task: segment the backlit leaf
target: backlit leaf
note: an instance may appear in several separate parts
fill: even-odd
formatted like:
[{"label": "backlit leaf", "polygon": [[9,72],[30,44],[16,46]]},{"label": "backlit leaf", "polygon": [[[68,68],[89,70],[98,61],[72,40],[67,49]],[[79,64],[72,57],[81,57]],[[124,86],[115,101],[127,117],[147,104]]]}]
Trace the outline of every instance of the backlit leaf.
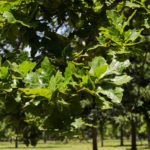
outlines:
[{"label": "backlit leaf", "polygon": [[8,67],[0,67],[0,79],[6,79],[8,75]]},{"label": "backlit leaf", "polygon": [[108,85],[107,86],[99,87],[98,88],[98,92],[104,95],[105,95],[112,100],[112,102],[116,103],[120,103],[122,99],[123,93],[123,89],[120,87],[116,87]]},{"label": "backlit leaf", "polygon": [[[101,73],[104,71],[106,66],[107,66],[106,60],[102,57],[100,55],[99,57],[95,57],[90,63],[89,61],[89,65],[91,68],[89,72],[91,73],[89,74],[95,75],[97,71],[97,75]],[[100,69],[102,69],[103,68],[104,69],[103,71],[101,72],[100,73]],[[103,65],[103,67],[101,68],[99,69],[96,68],[99,68],[101,66]]]},{"label": "backlit leaf", "polygon": [[24,61],[19,67],[19,72],[24,74],[25,75],[29,72],[33,70],[35,68],[36,64],[35,62]]},{"label": "backlit leaf", "polygon": [[121,85],[126,83],[130,81],[132,78],[130,76],[124,75],[122,76],[117,76],[113,79],[111,79],[112,82],[117,85]]},{"label": "backlit leaf", "polygon": [[52,98],[51,97],[51,95],[48,89],[43,89],[45,88],[41,89],[40,88],[32,89],[26,89],[20,88],[19,90],[23,92],[27,95],[40,96],[44,97],[48,99]]}]

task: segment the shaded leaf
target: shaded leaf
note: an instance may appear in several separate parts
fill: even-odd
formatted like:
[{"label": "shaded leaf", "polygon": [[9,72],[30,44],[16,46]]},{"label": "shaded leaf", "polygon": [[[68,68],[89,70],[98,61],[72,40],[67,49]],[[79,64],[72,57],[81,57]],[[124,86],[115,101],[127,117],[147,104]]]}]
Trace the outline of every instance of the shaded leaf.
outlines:
[{"label": "shaded leaf", "polygon": [[30,28],[31,27],[30,24],[26,23],[25,22],[21,20],[17,20],[11,12],[7,11],[6,10],[3,14],[3,17],[10,23],[18,23],[22,24],[22,25]]}]

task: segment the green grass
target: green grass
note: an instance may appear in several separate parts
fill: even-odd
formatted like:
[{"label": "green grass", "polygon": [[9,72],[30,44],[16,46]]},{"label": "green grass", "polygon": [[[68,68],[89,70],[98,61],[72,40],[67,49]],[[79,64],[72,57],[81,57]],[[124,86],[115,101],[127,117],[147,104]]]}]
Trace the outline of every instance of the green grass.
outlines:
[{"label": "green grass", "polygon": [[[80,143],[77,141],[71,141],[67,144],[65,144],[61,142],[56,142],[48,141],[45,145],[41,140],[38,145],[35,147],[31,147],[33,146],[26,147],[24,144],[20,143],[19,142],[19,146],[18,150],[61,150],[92,150],[92,144],[90,143],[84,142]],[[130,141],[127,141],[127,140],[124,142],[125,146],[121,147],[119,145],[119,140],[105,140],[104,142],[104,146],[102,149],[99,144],[99,150],[130,150]],[[0,142],[0,150],[15,150],[14,145],[14,143],[4,142]],[[138,150],[150,150],[146,147],[147,145],[147,141],[142,141],[142,147],[140,141],[137,142],[138,146]]]}]

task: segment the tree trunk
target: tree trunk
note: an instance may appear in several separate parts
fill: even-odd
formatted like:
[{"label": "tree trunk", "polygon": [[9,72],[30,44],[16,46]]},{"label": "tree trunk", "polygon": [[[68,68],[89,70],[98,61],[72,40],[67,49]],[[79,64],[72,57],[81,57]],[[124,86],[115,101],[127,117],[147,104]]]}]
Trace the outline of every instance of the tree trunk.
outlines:
[{"label": "tree trunk", "polygon": [[150,147],[150,122],[148,120],[147,123],[147,131],[148,143],[148,147]]},{"label": "tree trunk", "polygon": [[67,136],[65,136],[65,144],[68,144],[68,140],[69,141]]},{"label": "tree trunk", "polygon": [[101,147],[103,147],[104,134],[103,133],[103,124],[101,124],[100,127],[100,131],[101,139],[100,144],[101,142]]},{"label": "tree trunk", "polygon": [[103,133],[102,131],[101,138],[101,147],[103,147]]},{"label": "tree trunk", "polygon": [[46,131],[44,131],[43,140],[44,143],[47,143],[47,136]]},{"label": "tree trunk", "polygon": [[136,126],[135,122],[133,118],[131,118],[131,133],[132,139],[131,137],[132,146],[131,150],[137,150],[136,145]]},{"label": "tree trunk", "polygon": [[18,137],[16,137],[15,142],[15,148],[18,148]]},{"label": "tree trunk", "polygon": [[[93,144],[93,150],[98,150],[97,141],[97,126],[96,128],[97,124],[97,120],[96,116],[94,116],[93,121],[92,134],[92,136],[93,140],[92,138]],[[96,108],[95,96],[93,96],[93,104],[92,105],[93,109],[97,109]],[[95,115],[96,115],[96,114],[95,113]]]},{"label": "tree trunk", "polygon": [[123,128],[121,124],[120,131],[120,146],[124,146],[123,135]]},{"label": "tree trunk", "polygon": [[10,143],[12,143],[12,138],[10,138]]},{"label": "tree trunk", "polygon": [[45,133],[43,140],[45,144],[46,142],[47,144],[47,137]]},{"label": "tree trunk", "polygon": [[[92,132],[93,144],[93,150],[98,150],[97,143],[97,128],[95,127],[92,128]],[[92,124],[95,126],[97,124]]]}]

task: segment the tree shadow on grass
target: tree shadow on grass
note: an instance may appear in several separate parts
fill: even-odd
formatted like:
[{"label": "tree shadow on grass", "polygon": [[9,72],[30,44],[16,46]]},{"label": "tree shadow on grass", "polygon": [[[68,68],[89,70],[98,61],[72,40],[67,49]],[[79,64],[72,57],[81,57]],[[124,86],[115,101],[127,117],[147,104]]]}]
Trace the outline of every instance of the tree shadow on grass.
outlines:
[{"label": "tree shadow on grass", "polygon": [[[123,146],[117,145],[106,145],[103,147],[111,147],[116,148],[114,147],[118,148],[116,147],[123,147],[121,148],[125,147],[129,147],[125,150],[131,150],[131,145],[129,144],[127,144]],[[147,144],[144,144],[140,145],[142,144],[137,144],[137,149],[140,150],[150,150],[150,148],[147,147]]]},{"label": "tree shadow on grass", "polygon": [[[138,150],[150,150],[150,148],[146,147],[142,147],[144,148],[138,148]],[[126,150],[131,150],[131,148],[127,148]]]},{"label": "tree shadow on grass", "polygon": [[[137,150],[150,150],[150,148],[147,147],[147,144],[143,145],[145,144],[141,145],[137,145]],[[126,150],[131,150],[131,148],[127,148]],[[142,147],[141,148],[141,146],[142,146]]]},{"label": "tree shadow on grass", "polygon": [[122,146],[118,145],[106,145],[103,147],[130,147],[132,145],[126,145]]}]

